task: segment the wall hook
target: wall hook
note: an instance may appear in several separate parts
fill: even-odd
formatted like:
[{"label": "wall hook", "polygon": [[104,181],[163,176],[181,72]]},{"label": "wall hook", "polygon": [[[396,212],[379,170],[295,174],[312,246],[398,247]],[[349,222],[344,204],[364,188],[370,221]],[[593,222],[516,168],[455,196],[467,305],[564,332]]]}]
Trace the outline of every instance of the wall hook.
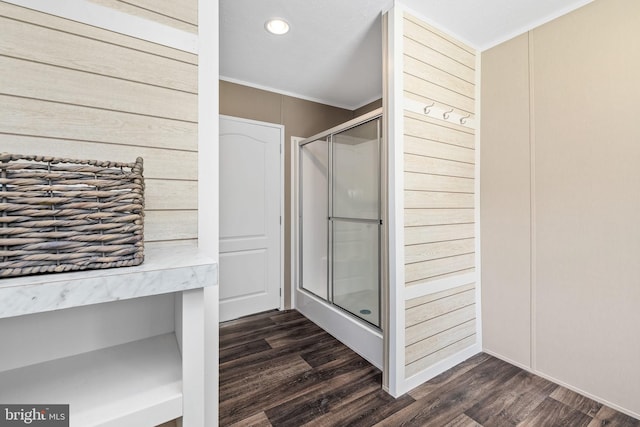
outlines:
[{"label": "wall hook", "polygon": [[459,118],[460,124],[464,125],[466,122],[469,117],[470,119],[471,114],[467,114],[469,115],[462,117],[460,119]]},{"label": "wall hook", "polygon": [[453,109],[450,110],[443,113],[443,117],[446,121],[449,118],[450,114],[451,113],[455,110]]},{"label": "wall hook", "polygon": [[424,107],[424,114],[429,115],[431,111],[430,110],[431,108],[435,106],[435,102],[432,102],[432,104]]}]

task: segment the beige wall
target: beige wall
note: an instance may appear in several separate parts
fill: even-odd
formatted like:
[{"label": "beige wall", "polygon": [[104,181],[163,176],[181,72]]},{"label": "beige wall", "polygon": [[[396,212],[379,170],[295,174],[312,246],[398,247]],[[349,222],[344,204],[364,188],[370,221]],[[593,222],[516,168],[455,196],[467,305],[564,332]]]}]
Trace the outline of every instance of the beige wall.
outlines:
[{"label": "beige wall", "polygon": [[220,114],[284,125],[285,129],[285,245],[284,261],[285,277],[284,283],[285,289],[285,306],[290,307],[291,270],[290,225],[290,204],[291,198],[290,167],[291,163],[290,154],[291,137],[308,137],[354,118],[354,112],[352,111],[292,97],[224,81],[220,81]]},{"label": "beige wall", "polygon": [[382,107],[382,99],[378,99],[367,104],[353,111],[354,118],[355,118]]},{"label": "beige wall", "polygon": [[640,228],[639,224],[640,142],[637,113],[640,90],[640,25],[640,3],[634,0],[599,0],[483,54],[482,135],[482,250],[484,336],[485,348],[640,417],[640,284]]},{"label": "beige wall", "polygon": [[529,35],[525,34],[482,54],[482,66],[481,180],[480,184],[482,272],[482,297],[483,343],[484,347],[522,365],[530,366],[531,338],[530,284],[531,274],[530,230],[531,226],[530,182],[529,105],[529,72],[528,51]]}]

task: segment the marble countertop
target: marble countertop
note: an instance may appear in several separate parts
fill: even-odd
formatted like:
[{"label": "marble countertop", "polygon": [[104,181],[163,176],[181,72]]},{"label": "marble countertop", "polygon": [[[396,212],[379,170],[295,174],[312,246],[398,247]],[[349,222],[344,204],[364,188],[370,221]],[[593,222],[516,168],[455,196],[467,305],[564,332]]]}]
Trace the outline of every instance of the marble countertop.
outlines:
[{"label": "marble countertop", "polygon": [[194,246],[181,245],[145,248],[145,261],[140,266],[48,274],[0,279],[0,318],[4,318],[107,302],[201,288],[217,285],[218,275],[218,265]]}]

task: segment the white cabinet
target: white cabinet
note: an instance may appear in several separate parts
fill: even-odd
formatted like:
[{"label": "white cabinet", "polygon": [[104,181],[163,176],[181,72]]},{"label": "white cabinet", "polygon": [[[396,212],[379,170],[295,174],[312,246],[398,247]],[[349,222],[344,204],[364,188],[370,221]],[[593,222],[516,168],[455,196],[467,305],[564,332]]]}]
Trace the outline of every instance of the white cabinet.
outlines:
[{"label": "white cabinet", "polygon": [[[0,338],[4,339],[0,348],[0,402],[26,404],[70,404],[70,425],[77,427],[102,426],[154,426],[175,418],[184,417],[184,425],[204,427],[205,372],[218,371],[216,357],[206,357],[204,350],[218,344],[206,342],[217,338],[205,335],[205,292],[212,292],[217,299],[217,265],[191,246],[159,248],[147,251],[145,264],[135,267],[4,279],[0,280]],[[39,337],[40,341],[25,346],[23,340],[31,339],[14,329],[30,330],[38,313],[53,312],[41,318],[56,320],[56,316],[70,315],[59,325],[84,319],[86,312],[102,313],[91,320],[115,323],[119,321],[105,304],[127,304],[120,301],[142,298],[152,300],[163,293],[174,299],[175,305],[168,305],[175,315],[174,331],[149,326],[149,336],[110,346],[95,348],[90,351],[70,350],[66,355],[64,349],[83,347],[73,340],[89,341],[101,338],[88,336],[66,336],[67,343],[62,345]],[[15,346],[41,352],[35,358],[24,355],[28,361],[21,366],[16,354],[10,351]],[[145,322],[146,312],[141,311],[139,318],[132,317],[130,322]],[[167,310],[166,300],[152,302],[161,310]],[[126,341],[126,326],[121,325],[120,339]],[[44,330],[52,325],[42,324]]]}]

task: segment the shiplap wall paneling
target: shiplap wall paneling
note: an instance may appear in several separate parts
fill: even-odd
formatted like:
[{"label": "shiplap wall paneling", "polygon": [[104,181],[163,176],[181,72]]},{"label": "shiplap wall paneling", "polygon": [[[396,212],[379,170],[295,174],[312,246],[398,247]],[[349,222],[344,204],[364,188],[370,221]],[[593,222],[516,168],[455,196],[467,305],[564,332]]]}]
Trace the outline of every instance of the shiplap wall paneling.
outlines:
[{"label": "shiplap wall paneling", "polygon": [[446,240],[453,240],[473,238],[475,233],[473,222],[465,224],[458,224],[436,225],[417,227],[412,228],[410,235],[405,237],[406,251],[409,245],[416,245],[443,241]]},{"label": "shiplap wall paneling", "polygon": [[149,243],[181,240],[194,242],[197,237],[197,56],[109,31],[6,3],[0,1],[0,26],[4,29],[0,43],[0,80],[11,83],[0,86],[0,143],[3,151],[18,153],[130,162],[139,156],[144,158],[146,193],[145,241]]},{"label": "shiplap wall paneling", "polygon": [[408,300],[406,304],[406,376],[408,377],[428,367],[434,363],[474,343],[476,331],[475,318],[475,284],[471,283],[451,289],[421,297]]},{"label": "shiplap wall paneling", "polygon": [[144,174],[145,180],[167,180],[171,181],[182,180],[193,182],[197,180],[197,170],[191,166],[197,161],[197,151],[187,151],[169,150],[161,148],[123,145],[97,142],[79,141],[45,137],[0,133],[0,144],[5,151],[13,152],[22,151],[22,147],[38,147],[41,155],[59,156],[72,158],[80,156],[84,158],[96,154],[106,159],[113,159],[120,158],[124,161],[136,155],[144,158]]},{"label": "shiplap wall paneling", "polygon": [[197,2],[190,0],[129,0],[125,1],[117,0],[90,0],[91,2],[133,15],[163,24],[174,28],[193,33],[197,33]]},{"label": "shiplap wall paneling", "polygon": [[[474,216],[475,132],[472,128],[406,111],[404,121],[405,146],[404,150],[405,188],[405,261],[405,280],[408,285],[458,272],[468,272],[474,268],[474,241],[471,233]],[[444,91],[469,100],[467,104],[445,105],[474,114],[475,94],[475,55],[473,50],[443,34],[410,15],[405,14],[404,25],[404,75],[438,86]],[[428,231],[432,227],[439,227],[437,240],[430,240]],[[461,242],[460,228],[447,227],[452,225],[467,225],[467,232]],[[430,92],[421,92],[412,94],[432,99]],[[433,100],[444,104],[442,99]],[[413,236],[414,231],[421,237]]]},{"label": "shiplap wall paneling", "polygon": [[435,119],[425,115],[421,115],[411,112],[406,112],[405,119],[405,134],[411,136],[460,147],[473,149],[475,144],[474,131],[470,128],[447,121]]},{"label": "shiplap wall paneling", "polygon": [[[138,83],[116,78],[111,78],[81,71],[65,69],[56,66],[2,56],[0,60],[0,68],[9,74],[22,77],[14,80],[2,91],[6,94],[97,108],[107,110],[180,120],[187,122],[196,122],[198,113],[194,107],[193,94],[151,85]],[[118,96],[111,96],[115,92]]]},{"label": "shiplap wall paneling", "polygon": [[404,234],[410,234],[414,231],[410,227],[418,227],[432,225],[440,225],[465,224],[472,223],[474,219],[473,214],[473,210],[469,209],[411,209],[407,208],[405,214],[405,225],[408,227]]},{"label": "shiplap wall paneling", "polygon": [[405,14],[404,27],[404,96],[429,105],[433,102],[446,106],[471,117],[475,114],[475,51],[411,15]]},{"label": "shiplap wall paneling", "polygon": [[75,70],[88,72],[107,77],[115,78],[193,93],[197,92],[197,72],[193,64],[183,62],[176,58],[158,55],[151,49],[146,49],[144,45],[153,44],[135,39],[135,44],[129,45],[127,41],[130,37],[123,36],[120,45],[102,41],[99,33],[109,31],[94,29],[97,34],[93,37],[82,34],[71,33],[52,27],[44,27],[38,24],[11,19],[4,16],[1,23],[3,29],[2,48],[0,54],[41,63],[63,67]]},{"label": "shiplap wall paneling", "polygon": [[428,169],[432,174],[466,178],[474,178],[474,166],[473,164],[454,161],[436,158],[421,156],[413,154],[407,154],[404,159],[405,163],[405,170],[409,172],[416,172],[420,173]]},{"label": "shiplap wall paneling", "polygon": [[404,138],[404,145],[405,155],[418,155],[428,157],[446,159],[459,162],[473,164],[475,160],[475,151],[468,148],[443,143],[426,139],[422,136],[414,136],[406,134]]},{"label": "shiplap wall paneling", "polygon": [[457,275],[466,274],[474,272],[475,260],[475,253],[453,255],[443,258],[417,262],[405,265],[405,270],[407,285],[417,284],[435,278],[441,279]]},{"label": "shiplap wall paneling", "polygon": [[141,39],[133,38],[111,31],[104,30],[96,27],[67,19],[25,8],[8,3],[0,1],[0,16],[2,16],[27,23],[34,24],[41,27],[50,28],[69,33],[80,35],[116,45],[125,46],[142,51],[178,60],[191,64],[198,64],[198,56],[194,54],[155,43],[149,43]]},{"label": "shiplap wall paneling", "polygon": [[[433,50],[471,69],[475,69],[475,50],[469,47],[430,25],[415,17],[410,14],[404,14],[404,35],[406,39],[411,39],[418,42],[428,49]],[[428,53],[421,54],[421,58],[427,58]]]},{"label": "shiplap wall paneling", "polygon": [[[441,290],[445,280],[474,273],[476,260],[475,251],[475,129],[452,121],[404,110],[405,287],[419,289],[422,296],[405,301],[405,379],[415,375],[476,343],[476,285],[472,283],[435,293],[429,290],[429,283],[437,283]],[[475,51],[412,16],[405,14],[404,20],[403,55],[404,97],[428,105],[437,104],[439,108],[453,111],[463,116],[475,117]]]}]

